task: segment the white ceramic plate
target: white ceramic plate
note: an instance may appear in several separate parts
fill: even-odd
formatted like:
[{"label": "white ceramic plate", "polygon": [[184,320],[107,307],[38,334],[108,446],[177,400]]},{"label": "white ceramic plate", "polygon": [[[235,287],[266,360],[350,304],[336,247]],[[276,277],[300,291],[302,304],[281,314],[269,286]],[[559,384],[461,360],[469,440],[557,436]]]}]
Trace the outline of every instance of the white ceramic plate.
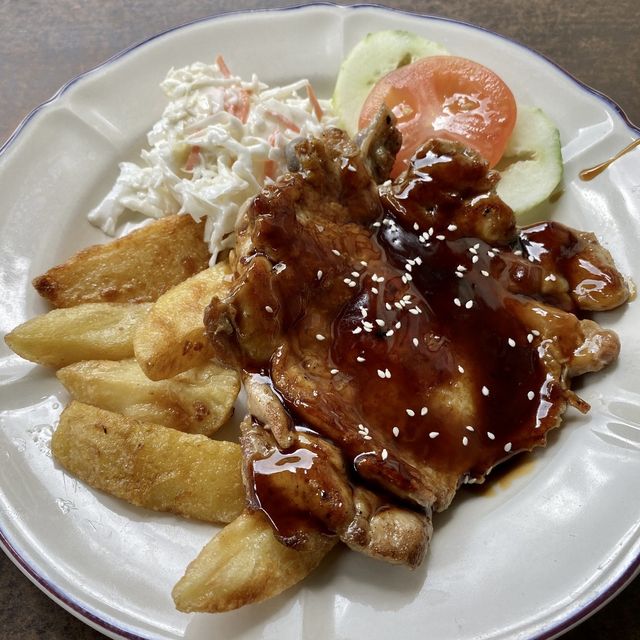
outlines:
[{"label": "white ceramic plate", "polygon": [[[448,512],[436,518],[433,545],[424,566],[416,571],[382,565],[355,553],[337,552],[303,585],[269,602],[221,616],[184,615],[174,611],[169,590],[215,528],[141,510],[84,487],[53,464],[47,444],[66,396],[52,374],[12,356],[3,346],[0,363],[0,538],[6,552],[42,589],[75,614],[113,638],[347,638],[430,637],[445,640],[551,637],[575,623],[607,600],[637,572],[640,553],[640,394],[640,307],[637,302],[600,319],[620,333],[623,347],[619,363],[602,375],[591,375],[579,389],[593,409],[585,418],[570,411],[564,427],[521,473],[480,496],[462,492]],[[640,274],[640,150],[627,154],[593,182],[580,182],[577,172],[614,154],[638,135],[615,105],[526,48],[473,26],[370,7],[351,8],[320,5],[278,11],[228,15],[174,29],[127,51],[64,87],[56,97],[30,115],[5,147],[0,158],[0,236],[2,240],[0,329],[3,333],[46,308],[28,284],[33,277],[87,244],[106,239],[85,221],[86,212],[102,198],[116,176],[118,161],[135,158],[147,130],[162,111],[163,101],[158,85],[168,68],[223,53],[230,67],[243,76],[255,71],[269,83],[283,83],[301,76],[309,77],[320,94],[329,95],[342,57],[367,31],[391,28],[409,29],[494,69],[512,88],[519,102],[540,105],[560,126],[566,169],[565,192],[553,208],[553,218],[597,233],[626,274]]]}]

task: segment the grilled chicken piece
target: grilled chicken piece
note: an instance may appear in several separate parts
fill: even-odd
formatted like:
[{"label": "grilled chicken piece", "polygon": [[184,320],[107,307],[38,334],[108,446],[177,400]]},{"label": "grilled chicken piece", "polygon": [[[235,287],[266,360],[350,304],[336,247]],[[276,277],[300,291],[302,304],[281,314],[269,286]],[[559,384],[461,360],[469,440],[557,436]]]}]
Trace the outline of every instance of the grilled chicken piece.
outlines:
[{"label": "grilled chicken piece", "polygon": [[[261,371],[271,390],[256,396],[287,409],[253,405],[254,420],[244,430],[245,472],[250,503],[266,512],[285,544],[304,544],[305,528],[332,533],[365,553],[413,565],[420,561],[430,535],[430,512],[447,508],[461,482],[481,482],[493,466],[515,453],[545,444],[547,432],[558,425],[567,404],[589,409],[569,388],[570,377],[603,368],[618,357],[618,336],[579,316],[581,310],[613,308],[628,299],[628,289],[608,254],[591,236],[552,222],[517,230],[512,211],[494,194],[497,177],[476,154],[455,143],[434,140],[419,149],[408,170],[393,183],[377,189],[366,160],[341,130],[328,130],[321,139],[304,140],[295,145],[291,166],[297,170],[265,188],[246,209],[237,232],[236,283],[225,300],[213,300],[204,317],[208,334],[221,358],[234,358],[248,370]],[[378,532],[393,532],[382,548]]]},{"label": "grilled chicken piece", "polygon": [[[339,535],[340,539],[353,549],[395,564],[405,564],[414,568],[421,561],[432,534],[430,511],[421,513],[395,505],[372,491],[350,482],[341,451],[333,444],[306,429],[297,431],[295,441],[290,447],[284,447],[278,442],[271,422],[262,422],[248,415],[241,425],[241,441],[244,461],[243,472],[250,507],[263,510],[270,518],[276,534],[284,544],[297,548],[304,547],[310,530],[319,531],[329,536]],[[279,411],[271,409],[272,402],[280,403],[264,383],[250,380],[246,386],[250,404],[254,407],[262,405],[258,410],[259,414],[272,416]],[[267,389],[257,390],[264,385]]]}]

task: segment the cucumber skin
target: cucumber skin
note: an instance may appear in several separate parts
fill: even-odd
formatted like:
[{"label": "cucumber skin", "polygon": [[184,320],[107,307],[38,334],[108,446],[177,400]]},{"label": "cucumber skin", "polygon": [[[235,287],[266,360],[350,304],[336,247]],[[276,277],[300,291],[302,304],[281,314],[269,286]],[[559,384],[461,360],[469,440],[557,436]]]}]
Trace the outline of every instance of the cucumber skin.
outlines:
[{"label": "cucumber skin", "polygon": [[387,30],[369,33],[357,43],[341,64],[332,98],[333,107],[340,120],[340,125],[352,136],[357,133],[360,110],[367,96],[377,81],[385,75],[399,67],[412,62],[419,58],[434,55],[449,55],[441,45],[427,40],[410,32],[401,30]]},{"label": "cucumber skin", "polygon": [[563,178],[563,165],[559,132],[552,120],[540,108],[518,105],[518,119],[501,161],[523,157],[500,172],[501,178],[497,186],[497,192],[500,198],[513,209],[517,216],[524,214],[543,202],[551,195]]}]

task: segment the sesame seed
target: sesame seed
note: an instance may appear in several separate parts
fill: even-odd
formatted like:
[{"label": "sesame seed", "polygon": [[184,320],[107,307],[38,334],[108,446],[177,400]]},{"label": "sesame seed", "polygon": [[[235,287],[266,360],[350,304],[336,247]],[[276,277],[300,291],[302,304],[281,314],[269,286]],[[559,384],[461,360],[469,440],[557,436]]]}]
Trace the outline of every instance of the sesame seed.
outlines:
[{"label": "sesame seed", "polygon": [[432,236],[434,232],[434,228],[432,227],[430,227],[427,232],[429,236]]},{"label": "sesame seed", "polygon": [[321,334],[316,334],[316,336],[315,336],[318,341],[323,341],[325,340],[325,336]]},{"label": "sesame seed", "polygon": [[485,270],[481,270],[481,274],[485,277],[489,277],[489,272]]},{"label": "sesame seed", "polygon": [[414,314],[412,315],[417,315],[420,313],[419,309],[418,309],[414,307],[414,308],[409,309],[409,313]]},{"label": "sesame seed", "polygon": [[481,391],[484,396],[489,396],[490,392],[488,388],[485,386],[483,386]]},{"label": "sesame seed", "polygon": [[540,336],[540,332],[538,330],[534,329],[530,331],[532,332],[531,333],[535,336]]},{"label": "sesame seed", "polygon": [[403,308],[403,304],[400,302],[396,301],[395,303],[394,301],[394,307],[397,309],[401,310]]},{"label": "sesame seed", "polygon": [[363,438],[365,440],[371,440],[372,438],[371,436],[367,434],[368,435],[364,435]]},{"label": "sesame seed", "polygon": [[476,253],[477,255],[477,249],[474,245],[473,247],[469,247],[468,250],[471,253],[475,255]]},{"label": "sesame seed", "polygon": [[412,277],[409,273],[405,274],[404,274],[403,278],[404,278],[408,281],[412,281],[413,278]]},{"label": "sesame seed", "polygon": [[361,259],[360,264],[364,267],[368,266],[368,262],[363,260],[362,261]]},{"label": "sesame seed", "polygon": [[383,450],[382,448],[381,456],[382,460],[386,460],[388,456],[388,453],[385,447]]},{"label": "sesame seed", "polygon": [[530,400],[533,400],[535,396],[534,392],[533,391],[529,391],[527,394],[527,398]]},{"label": "sesame seed", "polygon": [[413,417],[415,416],[415,411],[411,409],[406,409],[406,412],[408,416]]},{"label": "sesame seed", "polygon": [[422,260],[419,256],[415,258],[415,262],[417,265],[421,265],[422,264]]},{"label": "sesame seed", "polygon": [[490,440],[495,440],[495,435],[491,432],[487,432],[487,435]]},{"label": "sesame seed", "polygon": [[271,306],[267,305],[265,307],[265,311],[270,314],[273,313],[273,308]]},{"label": "sesame seed", "polygon": [[462,272],[458,271],[457,271],[455,272],[454,272],[457,277],[462,278],[464,277]]},{"label": "sesame seed", "polygon": [[377,372],[378,376],[382,379],[383,379],[387,376],[385,376],[385,371],[378,369]]},{"label": "sesame seed", "polygon": [[402,297],[402,301],[406,301],[407,302],[411,300],[411,296],[410,294],[406,294]]},{"label": "sesame seed", "polygon": [[515,347],[516,345],[516,343],[514,339],[513,338],[509,338],[508,341],[509,346],[511,347]]},{"label": "sesame seed", "polygon": [[385,321],[381,319],[377,318],[375,321],[378,326],[380,327],[384,327],[385,323]]},{"label": "sesame seed", "polygon": [[333,375],[337,374],[339,371],[340,370],[333,368],[335,369],[331,369],[330,372]]},{"label": "sesame seed", "polygon": [[429,438],[434,439],[439,435],[439,432],[435,431],[433,431],[429,433]]},{"label": "sesame seed", "polygon": [[468,300],[465,304],[465,308],[467,309],[471,309],[473,306],[473,302],[472,300]]},{"label": "sesame seed", "polygon": [[352,334],[356,335],[362,332],[362,327],[358,326],[352,330]]},{"label": "sesame seed", "polygon": [[535,257],[531,255],[529,255],[527,259],[531,262],[535,262]]},{"label": "sesame seed", "polygon": [[467,436],[463,436],[462,441],[463,446],[467,446],[469,441]]},{"label": "sesame seed", "polygon": [[351,283],[351,279],[347,277],[346,276],[343,280],[344,283],[349,284]]},{"label": "sesame seed", "polygon": [[480,243],[475,243],[473,246],[473,248],[477,250],[478,249],[480,248]]},{"label": "sesame seed", "polygon": [[406,263],[405,266],[405,270],[410,272],[412,269],[412,265],[410,263]]},{"label": "sesame seed", "polygon": [[428,408],[426,407],[422,407],[420,411],[420,415],[423,416],[425,416],[428,412]]},{"label": "sesame seed", "polygon": [[512,448],[512,444],[511,442],[507,442],[509,443],[505,444],[504,449],[505,452],[510,452]]},{"label": "sesame seed", "polygon": [[381,226],[381,222],[377,221],[372,224],[373,227],[377,228]]},{"label": "sesame seed", "polygon": [[398,437],[399,433],[399,428],[396,426],[394,426],[392,430],[393,435],[396,437]]},{"label": "sesame seed", "polygon": [[461,365],[458,365],[458,371],[462,374],[464,374],[465,370],[464,369]]},{"label": "sesame seed", "polygon": [[400,329],[401,327],[401,322],[399,321],[398,320],[394,326],[396,330]]},{"label": "sesame seed", "polygon": [[376,287],[372,287],[371,290],[372,293],[376,295],[378,294],[378,289]]},{"label": "sesame seed", "polygon": [[477,255],[474,255],[472,258],[472,263],[474,263],[474,264],[478,262],[479,258]]},{"label": "sesame seed", "polygon": [[553,282],[557,280],[556,276],[553,274],[549,274],[549,275],[545,277],[545,281],[549,281]]},{"label": "sesame seed", "polygon": [[390,311],[392,310],[392,306],[387,302],[386,304],[385,302],[385,308]]},{"label": "sesame seed", "polygon": [[357,356],[356,359],[359,363],[365,362],[365,358],[361,356]]},{"label": "sesame seed", "polygon": [[385,375],[387,379],[390,379],[391,377],[391,371],[390,373],[389,369],[385,369]]},{"label": "sesame seed", "polygon": [[437,240],[445,240],[445,236],[441,234],[439,234],[435,236]]},{"label": "sesame seed", "polygon": [[418,339],[414,337],[412,340],[414,347],[418,347],[419,345],[419,341]]},{"label": "sesame seed", "polygon": [[453,301],[456,306],[461,307],[461,303],[460,299],[456,297],[455,299],[454,297],[454,301]]},{"label": "sesame seed", "polygon": [[358,285],[357,284],[355,281],[350,281],[348,284],[348,286],[352,288]]},{"label": "sesame seed", "polygon": [[417,222],[416,221],[413,225],[413,229],[416,231],[420,230],[419,229],[419,226]]},{"label": "sesame seed", "polygon": [[463,265],[461,264],[456,267],[457,272],[458,271],[464,272],[468,269]]},{"label": "sesame seed", "polygon": [[457,226],[454,224],[449,224],[447,228],[450,231],[455,231],[457,230]]},{"label": "sesame seed", "polygon": [[317,279],[320,280],[322,278],[323,272],[322,270],[318,270],[317,275]]},{"label": "sesame seed", "polygon": [[466,430],[471,431],[469,432],[474,432],[474,427],[470,425],[465,426]]},{"label": "sesame seed", "polygon": [[360,309],[362,317],[365,318],[367,315],[368,310],[364,307],[361,307]]},{"label": "sesame seed", "polygon": [[522,251],[520,250],[516,250],[512,253],[514,253],[514,255],[518,256],[522,256]]},{"label": "sesame seed", "polygon": [[394,334],[394,330],[393,329],[389,329],[385,334],[385,336],[390,337]]},{"label": "sesame seed", "polygon": [[492,258],[495,257],[495,253],[493,251],[489,250],[488,252],[487,250],[487,255]]},{"label": "sesame seed", "polygon": [[530,343],[532,343],[534,337],[532,333],[529,333],[527,336],[527,341]]},{"label": "sesame seed", "polygon": [[369,322],[371,321],[364,320],[363,322],[363,326],[365,329],[365,330],[369,331],[373,329],[373,323]]},{"label": "sesame seed", "polygon": [[356,271],[355,271],[351,272],[351,274],[352,276],[358,278],[360,274]]},{"label": "sesame seed", "polygon": [[337,250],[337,249],[333,249],[331,250],[334,255],[339,256],[341,255],[340,251]]}]

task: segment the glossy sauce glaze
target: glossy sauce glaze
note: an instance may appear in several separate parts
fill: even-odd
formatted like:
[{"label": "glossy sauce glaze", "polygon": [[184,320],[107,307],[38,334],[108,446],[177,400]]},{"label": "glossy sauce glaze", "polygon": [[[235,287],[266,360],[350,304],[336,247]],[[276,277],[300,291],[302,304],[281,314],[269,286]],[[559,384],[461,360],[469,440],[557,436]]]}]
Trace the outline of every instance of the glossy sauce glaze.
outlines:
[{"label": "glossy sauce glaze", "polygon": [[609,167],[614,162],[624,155],[640,145],[640,139],[636,139],[620,151],[610,158],[592,167],[582,170],[579,174],[580,179],[584,181],[589,181],[597,177]]},{"label": "glossy sauce glaze", "polygon": [[[517,231],[511,211],[494,195],[494,178],[486,169],[437,150],[416,159],[413,171],[381,191],[382,215],[360,232],[369,243],[343,260],[341,270],[329,255],[332,283],[308,277],[296,284],[307,311],[283,328],[284,334],[297,334],[325,359],[328,370],[322,374],[323,391],[294,396],[273,383],[296,424],[307,426],[340,450],[349,476],[422,506],[433,504],[419,488],[426,483],[441,481],[454,489],[460,482],[481,480],[494,465],[515,453],[544,443],[546,430],[556,426],[568,398],[562,368],[582,341],[578,317],[549,305],[563,299],[565,308],[577,311],[580,302],[566,297],[568,281],[575,288],[580,286],[580,273],[606,287],[610,280],[596,254],[592,263],[576,233],[559,224],[545,223]],[[254,461],[249,470],[253,496],[283,536],[302,525],[299,518],[291,520],[275,486],[279,474],[296,474],[302,482],[309,482],[320,457],[305,454],[297,447]],[[317,311],[315,299],[323,295],[322,311],[330,310],[330,330],[317,342],[304,334]],[[299,249],[286,256],[286,249],[303,241],[299,232],[294,239],[278,234],[277,254],[292,277]],[[336,290],[334,308],[327,301]]]}]

